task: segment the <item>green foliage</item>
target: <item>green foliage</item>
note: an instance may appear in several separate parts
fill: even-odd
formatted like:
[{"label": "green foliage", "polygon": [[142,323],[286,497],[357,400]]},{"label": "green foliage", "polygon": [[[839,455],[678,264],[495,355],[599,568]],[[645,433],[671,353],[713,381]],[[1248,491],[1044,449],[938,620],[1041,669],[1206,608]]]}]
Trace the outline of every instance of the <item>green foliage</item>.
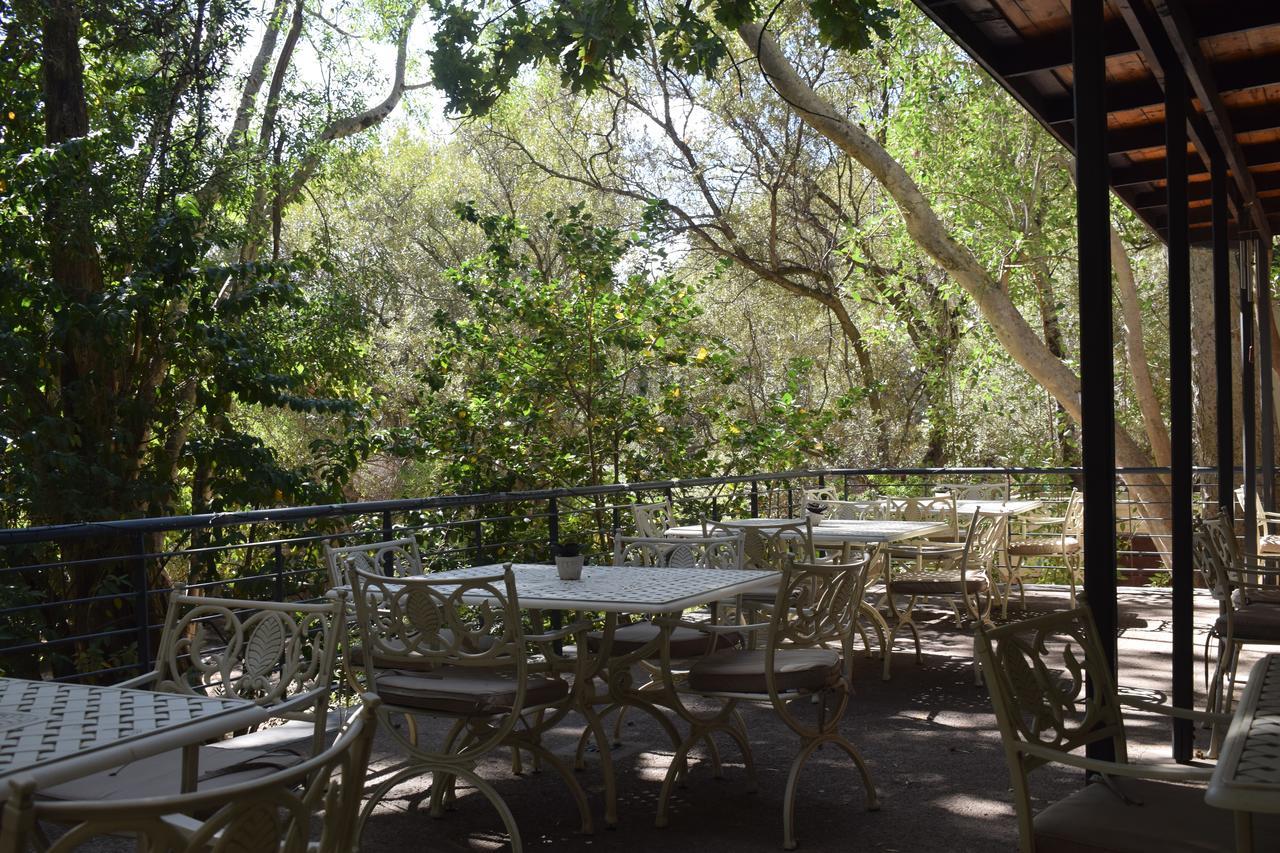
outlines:
[{"label": "green foliage", "polygon": [[580,205],[544,217],[539,226],[552,234],[552,252],[537,257],[528,250],[530,232],[511,215],[482,214],[473,205],[460,205],[459,216],[483,230],[488,248],[450,273],[466,309],[435,314],[436,339],[422,378],[432,392],[418,412],[416,425],[442,491],[494,491],[631,481],[700,474],[823,455],[822,434],[840,409],[810,414],[797,401],[797,388],[810,364],[800,361],[790,366],[787,389],[755,420],[742,414],[731,390],[739,375],[738,356],[723,343],[698,332],[700,283],[687,283],[661,271],[665,255],[646,232],[628,234],[595,223]]},{"label": "green foliage", "polygon": [[[650,25],[654,30],[661,59],[682,70],[708,75],[719,69],[730,53],[722,32],[759,18],[763,7],[754,0],[709,0],[697,4],[687,0],[649,6],[629,0],[576,0],[547,4],[534,12],[524,3],[491,2],[487,0],[430,0],[436,28],[431,60],[433,82],[445,94],[450,111],[466,114],[485,114],[507,92],[524,68],[546,62],[558,68],[563,85],[573,93],[592,93],[617,73],[622,62],[640,57]],[[895,13],[875,0],[818,0],[810,5],[824,43],[839,49],[858,50],[867,47],[874,33],[884,37]]]}]

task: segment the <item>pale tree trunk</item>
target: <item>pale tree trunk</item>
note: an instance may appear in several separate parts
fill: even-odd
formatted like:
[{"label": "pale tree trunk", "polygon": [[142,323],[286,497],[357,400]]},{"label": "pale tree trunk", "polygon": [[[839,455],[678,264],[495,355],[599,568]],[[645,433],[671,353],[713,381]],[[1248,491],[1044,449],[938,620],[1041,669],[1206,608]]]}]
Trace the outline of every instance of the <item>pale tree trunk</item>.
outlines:
[{"label": "pale tree trunk", "polygon": [[[1052,394],[1074,420],[1081,420],[1080,380],[1061,359],[1056,358],[1023,317],[1006,292],[974,255],[951,235],[908,172],[861,126],[841,116],[835,107],[815,92],[797,73],[772,36],[759,24],[741,24],[738,33],[777,92],[812,126],[867,169],[895,200],[911,238],[970,295],[1009,355],[1041,385]],[[1116,463],[1121,467],[1151,467],[1152,459],[1125,429],[1116,425]],[[1145,506],[1161,509],[1169,503],[1169,489],[1147,477],[1125,478],[1132,492]],[[1150,512],[1152,516],[1163,516],[1163,512]],[[1152,526],[1168,527],[1164,521]]]},{"label": "pale tree trunk", "polygon": [[1215,466],[1217,462],[1217,392],[1216,359],[1212,269],[1212,253],[1202,248],[1193,248],[1191,252],[1191,341],[1193,365],[1193,398],[1195,457],[1197,465]]},{"label": "pale tree trunk", "polygon": [[1121,307],[1121,314],[1128,367],[1147,436],[1157,466],[1168,467],[1171,461],[1171,447],[1169,433],[1164,420],[1161,403],[1156,393],[1145,348],[1141,305],[1137,291],[1135,277],[1128,253],[1114,225],[1110,230],[1110,252],[1115,275],[1115,288]]}]

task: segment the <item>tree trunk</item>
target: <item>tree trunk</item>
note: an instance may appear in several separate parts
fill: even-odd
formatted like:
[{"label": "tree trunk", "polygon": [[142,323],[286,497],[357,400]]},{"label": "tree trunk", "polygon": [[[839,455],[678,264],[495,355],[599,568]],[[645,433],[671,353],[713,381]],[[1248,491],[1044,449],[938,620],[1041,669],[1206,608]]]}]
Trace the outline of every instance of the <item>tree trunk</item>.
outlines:
[{"label": "tree trunk", "polygon": [[[1060,358],[1055,358],[1013,303],[1008,294],[968,249],[953,237],[904,168],[862,128],[845,117],[801,79],[772,36],[760,24],[750,23],[739,26],[739,34],[773,87],[804,120],[865,167],[891,195],[913,240],[970,295],[1009,355],[1047,390],[1078,423],[1081,415],[1080,380]],[[1116,463],[1122,467],[1151,467],[1152,459],[1120,424],[1116,424]],[[1162,484],[1149,482],[1149,477],[1125,478],[1136,496],[1149,508],[1167,506],[1169,491]],[[1146,514],[1157,517],[1164,514],[1153,511]],[[1166,529],[1166,521],[1154,525]]]}]

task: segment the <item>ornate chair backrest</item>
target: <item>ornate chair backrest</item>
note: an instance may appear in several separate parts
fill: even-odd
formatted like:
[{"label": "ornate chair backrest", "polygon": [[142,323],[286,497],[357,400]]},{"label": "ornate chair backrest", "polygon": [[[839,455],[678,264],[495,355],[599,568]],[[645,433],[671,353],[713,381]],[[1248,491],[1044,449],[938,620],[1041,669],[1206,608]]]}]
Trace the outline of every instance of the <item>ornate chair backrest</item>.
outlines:
[{"label": "ornate chair backrest", "polygon": [[[443,666],[511,667],[524,668],[525,660],[522,623],[510,563],[501,571],[464,579],[440,579],[431,575],[393,579],[379,573],[357,570],[353,576],[355,603],[367,669],[375,662],[384,669],[432,669]],[[375,679],[377,672],[368,672]]]},{"label": "ornate chair backrest", "polygon": [[1004,542],[1008,523],[1008,516],[1001,513],[975,512],[970,522],[961,563],[961,571],[971,579],[977,575],[989,575],[997,553]]},{"label": "ornate chair backrest", "polygon": [[889,499],[889,517],[905,521],[934,521],[948,524],[950,529],[946,535],[954,539],[959,533],[956,499],[954,494]]},{"label": "ornate chair backrest", "polygon": [[[82,802],[37,799],[34,780],[12,779],[0,822],[0,852],[23,853],[36,848],[49,853],[67,853],[84,848],[99,850],[108,836],[134,835],[137,849],[170,853],[238,853],[249,850],[277,853],[350,853],[358,849],[358,818],[375,727],[377,696],[367,695],[332,745],[305,761],[256,780],[197,793],[133,801],[101,800]],[[38,826],[44,821],[68,828],[49,843]],[[173,821],[174,815],[208,814],[193,829],[188,821],[181,825]]]},{"label": "ornate chair backrest", "polygon": [[812,526],[808,519],[780,521],[767,524],[725,521],[721,522],[703,521],[704,537],[741,535],[743,539],[743,565],[747,568],[781,570],[791,562],[812,563],[815,559]]},{"label": "ornate chair backrest", "polygon": [[1002,501],[1010,497],[1008,487],[1003,484],[978,484],[940,483],[933,486],[935,493],[950,493],[958,500]]},{"label": "ornate chair backrest", "polygon": [[889,501],[885,499],[863,499],[852,501],[828,501],[828,518],[842,520],[880,520],[889,517]]},{"label": "ornate chair backrest", "polygon": [[1079,538],[1083,535],[1083,519],[1084,507],[1083,494],[1077,489],[1073,489],[1070,496],[1065,510],[1063,524],[1063,536]]},{"label": "ornate chair backrest", "polygon": [[826,486],[816,488],[803,490],[802,495],[802,500],[804,504],[815,503],[825,503],[839,500],[838,494],[835,488]]},{"label": "ornate chair backrest", "polygon": [[[1117,761],[1127,761],[1125,730],[1114,679],[1105,659],[1095,623],[1087,606],[1057,612],[998,627],[977,626],[977,654],[989,689],[1010,770],[1016,810],[1024,850],[1032,849],[1032,813],[1027,774],[1048,761],[1026,753],[1021,746],[1031,743],[1068,754],[1095,741],[1112,740]],[[1086,680],[1093,682],[1092,696],[1086,695]]]},{"label": "ornate chair backrest", "polygon": [[1230,521],[1220,514],[1216,517],[1202,520],[1193,534],[1193,566],[1215,598],[1225,607],[1231,608],[1233,587],[1229,566],[1237,565],[1234,533]]},{"label": "ornate chair backrest", "polygon": [[[268,707],[309,691],[330,687],[347,604],[345,591],[331,591],[321,603],[250,601],[187,595],[183,587],[177,587],[171,595],[154,668],[153,689],[172,693],[245,699]],[[327,707],[327,697],[318,697],[313,711],[289,715],[309,719]]]},{"label": "ornate chair backrest", "polygon": [[674,516],[671,501],[662,501],[657,503],[647,504],[632,504],[631,510],[638,535],[642,537],[662,537],[670,527],[674,526]]},{"label": "ornate chair backrest", "polygon": [[[772,611],[765,648],[765,666],[767,692],[774,707],[787,725],[803,736],[814,736],[837,727],[847,706],[852,679],[853,637],[856,632],[860,606],[869,580],[877,570],[884,546],[876,546],[851,557],[845,555],[841,562],[815,563],[791,562],[784,568]],[[803,719],[794,714],[787,696],[777,686],[774,659],[777,652],[782,649],[827,647],[838,643],[842,654],[843,682],[834,708],[828,708],[816,723],[806,715]]]},{"label": "ornate chair backrest", "polygon": [[742,534],[695,538],[691,537],[630,537],[615,533],[613,562],[614,566],[631,566],[692,568],[742,569],[744,554]]},{"label": "ornate chair backrest", "polygon": [[353,569],[385,573],[390,569],[389,574],[396,577],[410,577],[423,574],[423,567],[416,540],[410,537],[387,541],[340,547],[325,546],[326,559],[331,587],[344,586],[350,587],[352,583],[351,575]]}]

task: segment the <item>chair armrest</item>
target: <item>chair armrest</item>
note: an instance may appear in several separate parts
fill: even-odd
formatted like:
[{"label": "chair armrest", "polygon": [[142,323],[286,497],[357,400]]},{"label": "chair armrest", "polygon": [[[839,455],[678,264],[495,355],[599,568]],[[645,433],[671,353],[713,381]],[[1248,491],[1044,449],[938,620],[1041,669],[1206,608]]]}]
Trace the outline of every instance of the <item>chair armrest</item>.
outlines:
[{"label": "chair armrest", "polygon": [[536,634],[525,635],[524,640],[530,643],[542,645],[571,638],[576,634],[588,631],[594,627],[592,622],[582,620],[552,631]]},{"label": "chair armrest", "polygon": [[134,689],[145,686],[154,682],[157,680],[158,674],[154,671],[152,671],[113,685],[114,687]]},{"label": "chair armrest", "polygon": [[278,715],[309,707],[318,704],[321,699],[326,700],[332,689],[331,685],[325,685],[295,695],[283,701],[264,707],[273,715]]},{"label": "chair armrest", "polygon": [[1016,518],[1019,523],[1025,526],[1036,526],[1059,525],[1063,524],[1066,520],[1064,516],[1047,517],[1041,516],[1021,516]]},{"label": "chair armrest", "polygon": [[1152,702],[1121,694],[1118,699],[1122,705],[1138,709],[1142,711],[1160,714],[1178,719],[1185,719],[1200,722],[1227,725],[1232,721],[1232,714],[1218,714],[1181,708],[1161,703]]},{"label": "chair armrest", "polygon": [[1063,752],[1055,748],[1040,744],[1021,742],[1016,747],[1022,752],[1049,762],[1063,764],[1105,775],[1174,782],[1194,782],[1209,781],[1214,768],[1174,764],[1144,764],[1111,762]]},{"label": "chair armrest", "polygon": [[696,630],[706,634],[723,635],[761,630],[766,630],[770,627],[770,623],[757,623],[726,625],[713,624],[668,617],[655,617],[652,621],[656,624],[666,627],[684,627]]}]

